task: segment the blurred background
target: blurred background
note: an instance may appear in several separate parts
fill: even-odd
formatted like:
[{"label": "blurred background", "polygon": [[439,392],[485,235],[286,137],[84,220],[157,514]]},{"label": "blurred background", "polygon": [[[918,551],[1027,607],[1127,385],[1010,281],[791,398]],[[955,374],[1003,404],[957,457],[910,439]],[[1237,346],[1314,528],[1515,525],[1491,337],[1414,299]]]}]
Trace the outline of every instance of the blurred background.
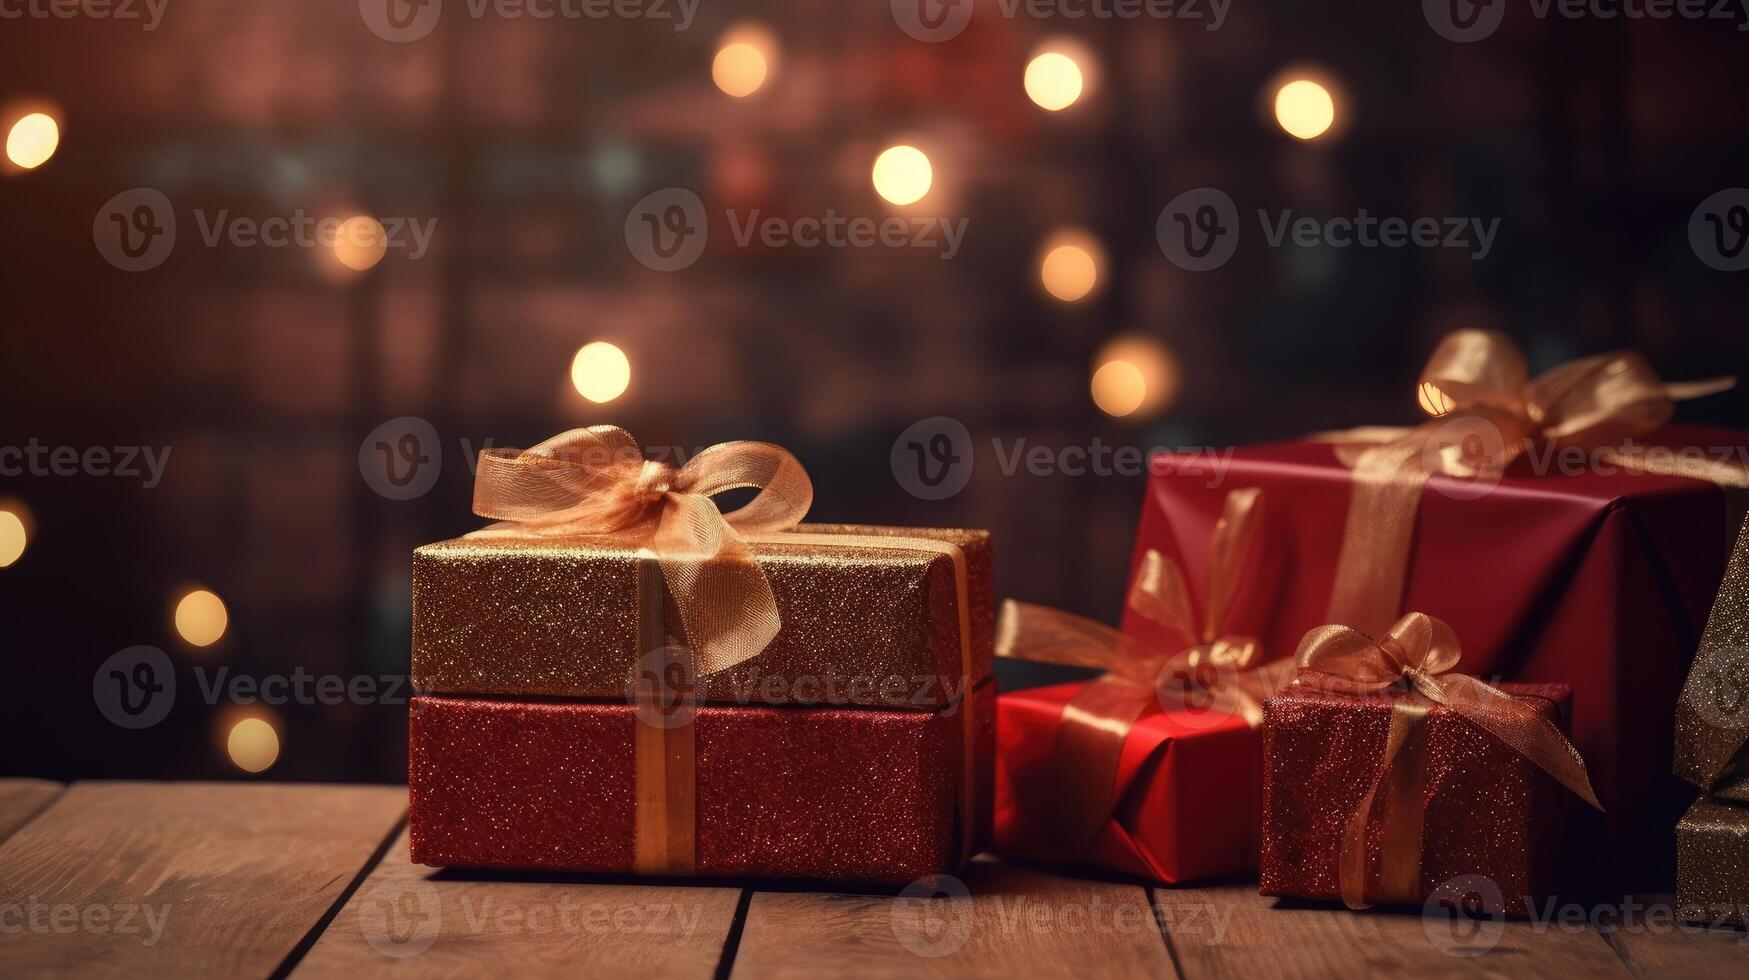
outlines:
[{"label": "blurred background", "polygon": [[[1416,417],[1414,377],[1438,336],[1460,326],[1508,331],[1539,369],[1576,355],[1635,346],[1669,379],[1739,371],[1745,359],[1749,219],[1749,61],[1741,21],[1534,16],[1532,5],[1180,1],[1169,16],[1066,16],[1124,4],[650,0],[630,16],[578,1],[189,1],[56,7],[0,3],[0,448],[0,588],[0,771],[61,779],[123,776],[396,781],[405,777],[405,710],[390,689],[408,668],[410,550],[480,525],[469,512],[473,455],[484,444],[527,446],[565,428],[611,421],[655,447],[697,448],[738,437],[776,441],[800,456],[817,485],[814,520],[987,527],[998,535],[1000,592],[1116,620],[1143,476],[1005,474],[999,446],[1215,447]],[[1437,218],[1498,224],[1489,247],[1369,247],[1267,242],[1267,216]],[[105,719],[99,665],[138,644],[166,651],[179,688],[160,722],[131,731]],[[1168,203],[1201,187],[1230,197],[1241,229],[1228,261],[1200,272],[1162,243]],[[201,696],[219,672],[373,678],[371,703],[240,705]],[[903,475],[900,433],[937,416],[963,424],[972,456],[963,490],[939,500]],[[927,245],[806,246],[799,220],[833,215],[932,230]],[[1745,424],[1749,397],[1741,390],[1683,407],[1682,419]],[[342,227],[338,240],[267,244],[276,220]],[[790,237],[742,233],[775,217]]]}]

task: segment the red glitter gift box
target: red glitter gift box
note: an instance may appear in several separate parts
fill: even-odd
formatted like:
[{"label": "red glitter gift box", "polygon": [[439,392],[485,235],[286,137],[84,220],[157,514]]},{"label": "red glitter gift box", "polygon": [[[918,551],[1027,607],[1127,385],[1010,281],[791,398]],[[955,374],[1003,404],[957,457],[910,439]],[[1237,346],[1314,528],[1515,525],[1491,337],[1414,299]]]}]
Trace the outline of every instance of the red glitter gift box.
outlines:
[{"label": "red glitter gift box", "polygon": [[[701,706],[696,717],[696,874],[837,879],[900,884],[952,869],[986,843],[994,724],[993,681],[986,681],[964,702],[934,713],[857,708]],[[426,865],[616,873],[634,871],[636,788],[634,733],[641,722],[630,704],[424,696],[413,699],[410,733],[410,841],[412,860]]]},{"label": "red glitter gift box", "polygon": [[[1526,914],[1526,901],[1553,894],[1560,865],[1566,789],[1532,762],[1460,715],[1414,694],[1395,695],[1427,706],[1418,758],[1399,756],[1395,764],[1421,766],[1426,780],[1421,794],[1419,866],[1412,894],[1378,894],[1385,844],[1387,806],[1375,805],[1365,830],[1367,899],[1374,904],[1420,903],[1436,892],[1456,888],[1455,899],[1477,902],[1489,913]],[[1324,900],[1340,900],[1340,861],[1345,827],[1378,775],[1392,720],[1393,698],[1335,693],[1295,684],[1265,703],[1260,891],[1265,895]],[[1571,692],[1562,685],[1502,684],[1501,691],[1528,702],[1565,731]]]}]

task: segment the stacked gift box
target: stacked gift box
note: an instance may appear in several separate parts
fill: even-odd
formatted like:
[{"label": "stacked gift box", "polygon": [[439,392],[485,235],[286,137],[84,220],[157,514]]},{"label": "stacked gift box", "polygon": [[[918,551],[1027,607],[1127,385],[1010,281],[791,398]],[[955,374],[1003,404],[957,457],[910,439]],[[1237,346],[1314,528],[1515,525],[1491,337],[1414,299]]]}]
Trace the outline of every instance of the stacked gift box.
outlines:
[{"label": "stacked gift box", "polygon": [[[991,550],[986,532],[804,524],[773,533],[734,535],[738,555],[658,555],[636,530],[659,523],[667,487],[640,495],[651,504],[620,530],[512,523],[418,549],[414,557],[413,702],[410,725],[410,846],[413,860],[427,865],[611,873],[768,876],[900,883],[952,870],[986,843],[994,730]],[[689,629],[703,633],[676,591],[727,568],[742,593],[769,592],[780,626],[732,666],[713,665]],[[738,597],[705,591],[714,636],[747,632]]]}]

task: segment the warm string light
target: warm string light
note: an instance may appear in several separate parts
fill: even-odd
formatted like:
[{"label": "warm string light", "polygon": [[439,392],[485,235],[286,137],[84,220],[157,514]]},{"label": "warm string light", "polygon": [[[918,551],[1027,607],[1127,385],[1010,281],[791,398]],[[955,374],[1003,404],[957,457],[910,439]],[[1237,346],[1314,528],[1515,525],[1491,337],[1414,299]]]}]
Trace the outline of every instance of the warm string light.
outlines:
[{"label": "warm string light", "polygon": [[586,345],[577,352],[572,363],[571,377],[574,387],[584,398],[596,403],[605,403],[615,400],[628,389],[631,377],[631,367],[627,355],[618,347],[610,343],[598,341]]},{"label": "warm string light", "polygon": [[1152,338],[1138,335],[1117,337],[1106,344],[1095,358],[1095,366],[1090,383],[1090,393],[1097,407],[1107,415],[1118,418],[1149,417],[1162,411],[1176,399],[1180,376],[1177,359],[1168,349]]},{"label": "warm string light", "polygon": [[29,543],[30,531],[28,510],[20,503],[13,501],[0,501],[0,568],[10,567],[24,555]]},{"label": "warm string light", "polygon": [[1277,90],[1274,102],[1275,117],[1282,129],[1296,138],[1309,141],[1325,134],[1335,122],[1335,101],[1327,86],[1308,78],[1298,78],[1281,85]]},{"label": "warm string light", "polygon": [[1050,111],[1059,111],[1072,105],[1082,97],[1085,82],[1080,65],[1070,54],[1059,51],[1047,51],[1036,56],[1027,64],[1024,75],[1024,87],[1029,98],[1040,107]]},{"label": "warm string light", "polygon": [[183,595],[177,603],[174,614],[174,624],[177,632],[185,642],[197,647],[210,646],[222,638],[228,626],[228,613],[222,600],[214,593],[205,589],[195,589]]},{"label": "warm string light", "polygon": [[1039,272],[1041,285],[1052,297],[1065,302],[1075,302],[1091,294],[1100,282],[1104,251],[1093,236],[1079,229],[1067,229],[1055,233],[1047,239],[1041,250]]},{"label": "warm string light", "polygon": [[335,258],[344,266],[355,271],[365,271],[377,265],[385,255],[388,243],[386,230],[378,220],[368,215],[353,215],[342,222],[337,234],[334,247]]},{"label": "warm string light", "polygon": [[17,119],[9,130],[6,141],[6,158],[16,166],[26,170],[38,167],[50,159],[58,147],[60,136],[58,122],[45,112],[31,112]]},{"label": "warm string light", "polygon": [[774,68],[777,54],[777,44],[774,36],[764,28],[754,25],[743,25],[726,32],[719,40],[718,49],[712,63],[712,80],[724,94],[743,99],[764,87]]},{"label": "warm string light", "polygon": [[872,169],[872,182],[877,193],[891,204],[902,206],[912,204],[922,199],[930,190],[933,180],[933,172],[929,158],[920,150],[910,145],[900,144],[886,148],[877,156]]},{"label": "warm string light", "polygon": [[252,714],[230,724],[225,736],[225,751],[231,762],[242,771],[253,774],[263,772],[275,764],[280,754],[280,737],[275,725],[264,716]]}]

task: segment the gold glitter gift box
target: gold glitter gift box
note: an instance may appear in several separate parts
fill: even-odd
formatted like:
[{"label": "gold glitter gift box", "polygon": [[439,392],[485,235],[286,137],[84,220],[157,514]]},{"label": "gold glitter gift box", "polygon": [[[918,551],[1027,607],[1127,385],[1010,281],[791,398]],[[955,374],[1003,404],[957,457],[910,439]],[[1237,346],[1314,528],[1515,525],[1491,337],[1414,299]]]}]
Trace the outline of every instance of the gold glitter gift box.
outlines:
[{"label": "gold glitter gift box", "polygon": [[1689,809],[1677,826],[1678,875],[1677,884],[1677,913],[1684,921],[1713,925],[1749,925],[1749,805],[1703,797]]},{"label": "gold glitter gift box", "polygon": [[[759,656],[708,679],[698,694],[707,703],[835,705],[927,709],[945,706],[990,675],[994,620],[991,546],[987,531],[803,524],[791,531],[750,537],[752,549],[771,585],[783,626]],[[640,604],[640,580],[651,561],[599,537],[568,539],[458,538],[421,547],[414,553],[412,673],[415,689],[446,694],[625,699],[650,612]],[[660,619],[666,644],[685,645],[671,596],[664,596]],[[962,650],[956,566],[964,562],[968,643]]]}]

